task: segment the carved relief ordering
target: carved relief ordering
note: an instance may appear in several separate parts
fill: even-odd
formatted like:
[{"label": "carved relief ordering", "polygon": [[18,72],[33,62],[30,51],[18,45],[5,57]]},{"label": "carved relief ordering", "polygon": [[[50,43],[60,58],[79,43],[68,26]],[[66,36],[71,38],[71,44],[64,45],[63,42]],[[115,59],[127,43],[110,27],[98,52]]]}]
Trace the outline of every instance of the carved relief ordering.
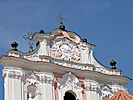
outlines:
[{"label": "carved relief ordering", "polygon": [[64,38],[60,40],[57,39],[52,41],[52,45],[51,52],[52,56],[55,58],[66,60],[73,61],[77,62],[80,61],[80,50],[78,46],[74,43],[72,43],[69,39],[65,38]]}]

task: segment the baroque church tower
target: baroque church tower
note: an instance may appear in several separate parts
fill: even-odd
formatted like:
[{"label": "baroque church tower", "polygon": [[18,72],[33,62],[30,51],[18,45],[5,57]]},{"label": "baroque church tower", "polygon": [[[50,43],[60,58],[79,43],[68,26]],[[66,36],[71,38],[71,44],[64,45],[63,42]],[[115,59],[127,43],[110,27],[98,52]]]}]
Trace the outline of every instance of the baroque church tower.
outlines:
[{"label": "baroque church tower", "polygon": [[116,62],[112,60],[111,62],[112,68],[108,68],[99,63],[93,56],[93,50],[95,46],[89,43],[87,43],[87,39],[81,39],[76,33],[69,31],[65,30],[65,27],[62,23],[58,29],[54,29],[51,33],[46,33],[42,30],[38,33],[33,34],[33,38],[36,43],[36,49],[27,53],[22,52],[17,50],[17,44],[15,41],[12,45],[13,49],[8,51],[7,56],[2,56],[0,60],[3,67],[4,86],[5,92],[5,100],[106,100],[115,94],[119,90],[127,91],[126,85],[128,84],[130,80],[128,77],[122,76],[121,70],[117,70],[115,66]]}]

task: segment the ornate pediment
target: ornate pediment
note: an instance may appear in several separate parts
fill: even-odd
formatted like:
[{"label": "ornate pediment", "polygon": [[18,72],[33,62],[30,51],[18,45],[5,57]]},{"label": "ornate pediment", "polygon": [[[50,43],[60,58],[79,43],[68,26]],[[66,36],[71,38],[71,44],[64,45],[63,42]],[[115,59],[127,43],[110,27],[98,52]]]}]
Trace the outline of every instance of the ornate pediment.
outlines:
[{"label": "ornate pediment", "polygon": [[55,81],[53,77],[48,76],[44,75],[39,75],[39,76],[34,73],[35,72],[30,72],[30,73],[26,75],[23,79],[26,85],[26,83],[27,83],[31,85],[33,85],[43,83],[47,83],[51,84]]},{"label": "ornate pediment", "polygon": [[101,73],[112,75],[121,75],[121,74],[120,70],[113,70],[105,67],[97,61],[93,55],[93,51],[94,45],[87,43],[87,40],[85,39],[81,40],[81,39],[76,33],[67,31],[66,30],[56,29],[49,33],[48,34],[42,33],[35,33],[33,38],[37,44],[37,48],[31,52],[27,53],[24,53],[16,51],[11,51],[7,54],[10,56],[12,56],[25,59],[32,61],[35,61],[52,63],[63,66],[82,70],[86,70],[95,71]]},{"label": "ornate pediment", "polygon": [[68,89],[68,90],[72,90],[76,89],[82,91],[82,87],[80,86],[84,83],[83,82],[79,82],[78,78],[74,75],[73,74],[72,75],[70,71],[69,73],[62,76],[62,78],[58,78],[59,87],[61,91]]},{"label": "ornate pediment", "polygon": [[33,72],[29,73],[25,78],[25,83],[28,83],[32,85],[39,84],[40,82],[39,83],[40,79],[39,81],[39,76],[38,76]]}]

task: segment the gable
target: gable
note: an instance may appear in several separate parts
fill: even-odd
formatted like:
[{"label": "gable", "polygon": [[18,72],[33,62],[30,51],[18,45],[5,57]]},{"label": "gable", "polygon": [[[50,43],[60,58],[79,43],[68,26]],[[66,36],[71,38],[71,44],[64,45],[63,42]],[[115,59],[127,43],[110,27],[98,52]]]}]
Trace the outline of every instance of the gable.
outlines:
[{"label": "gable", "polygon": [[119,70],[113,70],[106,67],[105,67],[101,64],[94,58],[93,53],[94,45],[86,42],[88,41],[83,41],[76,33],[67,31],[66,30],[56,29],[49,33],[35,33],[33,37],[35,41],[37,44],[37,48],[33,51],[28,53],[24,53],[16,51],[9,51],[8,54],[10,56],[18,57],[32,61],[36,61],[53,63],[59,65],[66,67],[69,67],[75,69],[86,70],[95,71],[101,73],[112,75],[121,75],[121,71]]}]

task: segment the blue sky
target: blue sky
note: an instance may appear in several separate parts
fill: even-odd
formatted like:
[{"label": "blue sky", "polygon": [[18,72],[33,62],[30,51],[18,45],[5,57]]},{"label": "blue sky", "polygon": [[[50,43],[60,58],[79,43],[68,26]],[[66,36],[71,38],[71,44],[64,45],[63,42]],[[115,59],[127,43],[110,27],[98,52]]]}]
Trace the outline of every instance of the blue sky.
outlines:
[{"label": "blue sky", "polygon": [[[64,22],[67,30],[76,32],[82,39],[87,38],[89,43],[96,45],[94,51],[94,55],[99,62],[106,66],[110,68],[109,62],[113,59],[117,62],[117,68],[122,70],[123,75],[128,77],[133,78],[133,69],[132,65],[133,59],[133,44],[132,46],[133,40],[133,0],[0,0],[0,52],[0,56],[6,55],[7,51],[11,49],[10,44],[15,41],[19,43],[18,50],[24,52],[28,52],[29,48],[27,43],[22,37],[29,32],[39,32],[42,28],[46,32],[50,32],[54,29],[59,27],[59,21],[56,17],[60,11],[62,11],[66,19]],[[2,67],[0,64],[0,100],[3,100],[3,88]],[[133,95],[133,80],[127,86],[129,89],[129,93]]]}]

